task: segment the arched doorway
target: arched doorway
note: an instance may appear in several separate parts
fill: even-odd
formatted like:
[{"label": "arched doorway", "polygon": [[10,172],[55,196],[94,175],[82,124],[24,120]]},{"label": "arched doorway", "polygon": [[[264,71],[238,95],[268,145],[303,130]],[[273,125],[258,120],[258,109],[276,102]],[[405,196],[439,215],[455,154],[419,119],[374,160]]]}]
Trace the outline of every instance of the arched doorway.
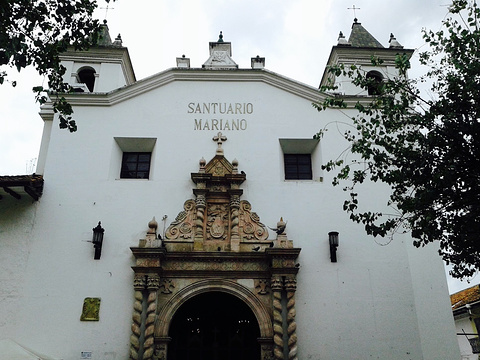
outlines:
[{"label": "arched doorway", "polygon": [[256,318],[250,308],[241,300],[235,296],[224,292],[213,291],[200,294],[185,302],[177,311],[173,317],[169,331],[171,341],[168,347],[168,360],[175,360],[238,360],[248,359],[253,360],[260,360],[260,346],[257,339],[261,336]]}]

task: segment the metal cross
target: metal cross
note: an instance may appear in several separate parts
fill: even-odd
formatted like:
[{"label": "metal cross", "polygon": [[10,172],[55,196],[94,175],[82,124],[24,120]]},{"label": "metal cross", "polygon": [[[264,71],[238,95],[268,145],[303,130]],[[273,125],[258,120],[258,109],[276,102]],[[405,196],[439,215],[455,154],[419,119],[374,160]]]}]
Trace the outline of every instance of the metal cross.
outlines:
[{"label": "metal cross", "polygon": [[110,8],[109,5],[108,1],[106,7],[101,7],[98,9],[103,9],[107,10],[105,12],[105,16],[104,20],[108,19],[107,18],[108,10],[111,10],[109,9],[113,10],[115,8]]},{"label": "metal cross", "polygon": [[218,133],[218,134],[211,139],[216,142],[217,142],[218,146],[217,150],[216,151],[217,154],[223,154],[222,143],[226,141],[227,139],[227,137],[221,134],[223,133],[219,132]]},{"label": "metal cross", "polygon": [[357,8],[354,4],[353,7],[349,8],[346,9],[350,9],[353,10],[354,14],[354,18],[356,18],[356,10],[360,10],[360,8]]}]

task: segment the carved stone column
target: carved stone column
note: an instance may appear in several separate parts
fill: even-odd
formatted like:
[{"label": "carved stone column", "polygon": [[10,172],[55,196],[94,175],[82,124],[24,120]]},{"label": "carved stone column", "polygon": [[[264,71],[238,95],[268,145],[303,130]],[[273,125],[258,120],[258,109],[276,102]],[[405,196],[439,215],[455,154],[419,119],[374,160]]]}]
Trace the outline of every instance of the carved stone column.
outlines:
[{"label": "carved stone column", "polygon": [[130,360],[139,360],[139,352],[141,331],[141,327],[143,306],[143,291],[145,290],[146,282],[146,278],[144,274],[135,274],[134,281],[134,289],[135,291],[134,295],[135,299],[133,309],[132,322],[131,331],[132,329],[132,334],[130,338]]},{"label": "carved stone column", "polygon": [[143,360],[150,360],[153,358],[154,348],[154,330],[156,313],[157,305],[157,292],[160,286],[160,277],[155,274],[150,274],[147,278],[147,286],[148,292],[147,305],[145,327],[145,337],[143,353]]},{"label": "carved stone column", "polygon": [[230,241],[231,251],[237,252],[240,251],[240,246],[239,223],[239,217],[240,199],[240,195],[236,193],[230,193],[230,221],[231,225],[230,232],[231,236],[230,237]]},{"label": "carved stone column", "polygon": [[284,358],[283,349],[284,351],[283,336],[283,329],[282,308],[282,304],[281,302],[283,285],[281,277],[277,276],[273,276],[271,282],[271,287],[273,295],[273,319],[274,341],[274,349],[273,353],[276,360],[283,360]]},{"label": "carved stone column", "polygon": [[296,328],[295,315],[296,317],[295,302],[296,280],[294,276],[285,278],[285,286],[287,294],[287,322],[288,344],[288,360],[297,360],[297,341]]},{"label": "carved stone column", "polygon": [[[195,199],[196,205],[196,214],[195,225],[194,246],[194,250],[199,251],[203,250],[204,234],[204,223],[206,204],[206,198],[205,194],[206,190],[202,191],[196,190],[196,201]],[[197,187],[204,187],[206,184],[197,184]]]}]

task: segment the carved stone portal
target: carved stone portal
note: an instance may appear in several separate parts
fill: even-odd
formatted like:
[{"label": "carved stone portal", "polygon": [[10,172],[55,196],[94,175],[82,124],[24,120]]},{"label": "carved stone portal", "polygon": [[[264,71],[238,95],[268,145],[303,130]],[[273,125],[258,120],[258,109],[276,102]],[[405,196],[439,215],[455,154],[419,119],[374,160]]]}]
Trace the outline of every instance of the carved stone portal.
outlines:
[{"label": "carved stone portal", "polygon": [[259,347],[259,359],[265,360],[296,359],[297,347],[295,308],[296,275],[298,271],[296,260],[300,252],[287,237],[285,230],[286,223],[281,220],[275,231],[277,236],[269,241],[269,232],[247,200],[241,200],[243,190],[239,187],[246,179],[245,172],[238,173],[238,160],[230,162],[225,158],[222,144],[228,139],[220,133],[212,139],[218,144],[215,157],[208,162],[200,160],[199,172],[190,174],[195,186],[193,190],[195,198],[186,200],[181,211],[165,231],[165,236],[161,243],[156,232],[158,225],[154,219],[150,222],[146,238],[139,241],[139,246],[130,248],[136,259],[134,285],[134,299],[130,359],[168,360],[168,349],[170,341],[169,326],[176,312],[184,303],[205,292],[225,292],[235,296],[247,304],[254,314],[260,330]]}]

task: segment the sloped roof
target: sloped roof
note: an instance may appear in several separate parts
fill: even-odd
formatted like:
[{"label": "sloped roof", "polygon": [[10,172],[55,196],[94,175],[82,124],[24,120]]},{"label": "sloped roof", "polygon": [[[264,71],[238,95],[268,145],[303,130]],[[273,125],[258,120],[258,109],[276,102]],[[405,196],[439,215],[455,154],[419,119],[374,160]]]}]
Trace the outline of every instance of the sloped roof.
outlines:
[{"label": "sloped roof", "polygon": [[352,30],[348,41],[352,47],[380,48],[384,48],[379,41],[378,41],[358,22],[356,17],[352,26]]},{"label": "sloped roof", "polygon": [[476,285],[451,295],[450,298],[453,311],[454,310],[471,303],[475,302],[480,301],[480,285]]},{"label": "sloped roof", "polygon": [[34,174],[30,175],[2,176],[0,176],[0,189],[4,189],[0,193],[0,201],[4,195],[9,195],[17,199],[21,199],[22,195],[26,193],[27,194],[36,201],[40,198],[43,192],[44,180],[42,175]]}]

